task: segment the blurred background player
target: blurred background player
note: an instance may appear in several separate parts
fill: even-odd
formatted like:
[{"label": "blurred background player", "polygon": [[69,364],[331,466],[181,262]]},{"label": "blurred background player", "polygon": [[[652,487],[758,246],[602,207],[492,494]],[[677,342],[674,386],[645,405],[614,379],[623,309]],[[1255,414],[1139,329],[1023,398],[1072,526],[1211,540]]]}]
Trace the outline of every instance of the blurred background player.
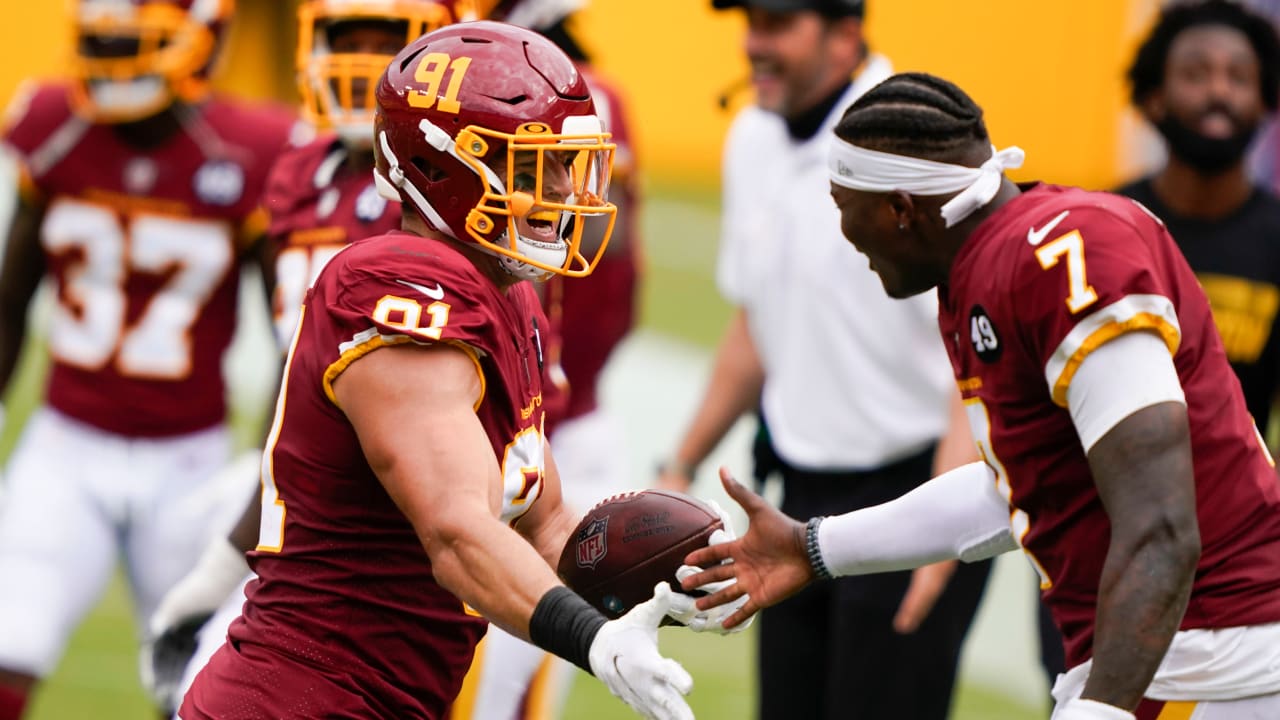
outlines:
[{"label": "blurred background player", "polygon": [[478,613],[591,671],[641,714],[658,720],[693,718],[681,697],[692,686],[688,674],[656,651],[656,626],[673,601],[668,587],[659,584],[654,599],[612,623],[559,583],[551,568],[578,516],[561,503],[558,475],[544,440],[542,314],[530,281],[553,273],[586,276],[596,261],[580,253],[584,216],[614,214],[604,197],[612,155],[584,82],[563,52],[529,31],[494,23],[462,23],[426,34],[397,54],[378,84],[375,146],[379,190],[402,200],[402,229],[355,243],[328,262],[309,293],[295,332],[264,462],[263,520],[245,609],[184,698],[181,715],[189,720],[244,712],[281,717],[313,717],[316,713],[360,717],[439,718],[457,691],[485,625]]},{"label": "blurred background player", "polygon": [[[1128,71],[1133,106],[1161,134],[1167,151],[1165,164],[1150,175],[1120,188],[1117,192],[1137,200],[1162,219],[1206,292],[1223,347],[1242,388],[1247,408],[1265,437],[1280,384],[1280,241],[1280,203],[1270,189],[1251,180],[1246,165],[1246,153],[1267,113],[1275,112],[1280,85],[1280,43],[1270,19],[1232,1],[1210,0],[1174,4],[1165,8],[1137,50]],[[1042,655],[1050,681],[1065,669],[1060,636],[1043,604],[1040,610]]]},{"label": "blurred background player", "polygon": [[[538,286],[550,324],[547,353],[552,380],[565,386],[560,403],[548,409],[548,435],[556,456],[565,502],[581,514],[603,499],[632,487],[627,471],[625,434],[618,420],[599,404],[598,391],[601,375],[614,349],[627,336],[635,322],[641,251],[639,232],[640,181],[626,103],[619,89],[591,69],[589,55],[573,34],[574,13],[586,3],[582,0],[507,0],[491,10],[492,17],[533,29],[551,40],[574,61],[591,90],[596,109],[616,148],[609,198],[619,210],[606,250],[591,274],[583,279],[553,276]],[[464,688],[452,710],[453,720],[512,720],[520,717],[556,718],[574,674],[571,665],[491,625]],[[601,242],[608,223],[600,218],[588,218],[584,230],[584,252],[590,255]]]},{"label": "blurred background player", "polygon": [[53,669],[70,632],[95,603],[121,555],[125,561],[138,619],[148,618],[164,591],[192,565],[217,523],[218,508],[238,507],[252,487],[213,485],[210,477],[227,462],[229,449],[222,360],[233,333],[241,263],[259,259],[266,219],[258,204],[270,163],[288,140],[294,120],[288,112],[208,96],[207,80],[233,6],[230,0],[83,0],[75,5],[77,77],[71,83],[31,86],[11,103],[4,140],[19,159],[24,174],[0,276],[0,390],[9,385],[26,333],[26,309],[42,276],[50,279],[56,299],[47,336],[52,363],[43,406],[33,414],[10,461],[0,525],[0,678],[0,719],[18,718],[34,683]]},{"label": "blurred background player", "polygon": [[[865,259],[849,252],[829,197],[825,161],[831,130],[845,108],[892,72],[888,58],[870,50],[863,32],[862,0],[713,0],[716,9],[741,8],[748,24],[744,45],[757,102],[738,113],[725,142],[722,215],[717,281],[722,293],[736,308],[721,340],[709,382],[687,430],[660,472],[659,486],[687,491],[697,466],[717,446],[740,416],[761,407],[765,452],[781,476],[783,513],[799,518],[844,512],[897,498],[938,472],[970,460],[974,451],[936,327],[937,307],[933,294],[902,301],[888,298]],[[961,648],[985,585],[990,565],[944,563],[914,571],[850,578],[810,589],[762,615],[758,634],[758,707],[761,720],[910,717],[922,720],[947,718]]]},{"label": "blurred background player", "polygon": [[[275,267],[272,306],[276,335],[281,354],[287,353],[306,293],[325,264],[350,242],[394,230],[400,226],[401,205],[380,195],[375,185],[373,140],[374,94],[378,79],[397,52],[424,33],[451,23],[453,16],[449,4],[425,0],[309,0],[300,4],[296,71],[304,119],[323,132],[312,141],[281,153],[270,174],[263,202],[269,213],[268,245]],[[195,567],[168,593],[149,622],[150,643],[143,659],[144,684],[158,704],[172,712],[201,667],[225,640],[227,628],[244,603],[243,586],[252,576],[243,554],[257,545],[261,506],[253,497],[235,527],[229,537],[223,532],[212,538]],[[261,453],[242,469],[251,484],[259,482]]]}]

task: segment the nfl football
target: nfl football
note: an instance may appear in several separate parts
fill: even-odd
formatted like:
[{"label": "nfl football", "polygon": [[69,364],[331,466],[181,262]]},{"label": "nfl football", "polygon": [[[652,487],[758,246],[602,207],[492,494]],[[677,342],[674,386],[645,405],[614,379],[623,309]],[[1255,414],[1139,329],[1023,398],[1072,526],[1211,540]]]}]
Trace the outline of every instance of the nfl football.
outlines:
[{"label": "nfl football", "polygon": [[636,605],[651,598],[657,582],[668,581],[675,592],[681,590],[675,574],[687,553],[706,545],[711,534],[724,523],[713,509],[696,499],[679,493],[657,490],[644,490],[608,498],[590,510],[571,534],[558,563],[558,574],[567,585],[611,619],[619,617]]}]

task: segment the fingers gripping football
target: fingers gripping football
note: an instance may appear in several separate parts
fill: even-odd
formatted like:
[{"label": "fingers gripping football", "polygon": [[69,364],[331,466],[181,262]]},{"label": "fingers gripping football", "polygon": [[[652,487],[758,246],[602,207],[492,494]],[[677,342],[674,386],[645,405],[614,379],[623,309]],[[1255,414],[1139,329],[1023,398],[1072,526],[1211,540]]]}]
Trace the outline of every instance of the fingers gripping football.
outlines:
[{"label": "fingers gripping football", "polygon": [[652,599],[636,606],[620,618],[607,622],[598,632],[589,650],[589,661],[593,674],[607,686],[611,692],[648,720],[693,720],[693,714],[683,697],[692,690],[693,680],[678,662],[663,657],[657,650],[657,628],[670,609],[674,593],[665,582],[656,585]]},{"label": "fingers gripping football", "polygon": [[[693,597],[680,593],[673,597],[672,608],[668,615],[695,632],[711,631],[720,634],[728,634],[740,632],[750,626],[753,617],[742,623],[732,626],[725,626],[725,620],[745,605],[749,598],[740,592],[733,580],[724,580],[685,587],[683,581],[702,572],[702,567],[683,565],[676,571],[676,577],[686,589],[712,596],[731,587],[737,595],[733,601],[703,610],[699,609]],[[713,500],[704,501],[720,517],[723,527],[713,532],[708,541],[708,546],[722,545],[736,539],[729,515]],[[727,558],[721,562],[731,563],[733,559]]]}]

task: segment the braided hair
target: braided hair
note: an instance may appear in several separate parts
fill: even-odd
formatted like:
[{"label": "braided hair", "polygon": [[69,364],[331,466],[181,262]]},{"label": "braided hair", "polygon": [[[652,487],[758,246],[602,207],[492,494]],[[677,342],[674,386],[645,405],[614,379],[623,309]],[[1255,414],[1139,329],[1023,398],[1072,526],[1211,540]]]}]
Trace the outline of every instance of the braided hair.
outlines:
[{"label": "braided hair", "polygon": [[945,162],[955,162],[972,151],[976,145],[987,147],[990,143],[981,108],[956,85],[935,76],[923,73],[902,73],[890,77],[864,94],[848,108],[835,128],[836,135],[845,141],[863,148]]},{"label": "braided hair", "polygon": [[1163,86],[1168,54],[1177,36],[1187,29],[1209,25],[1223,26],[1237,30],[1246,36],[1258,60],[1261,99],[1269,110],[1276,111],[1280,92],[1280,41],[1274,28],[1268,19],[1228,0],[1206,0],[1202,2],[1181,2],[1166,7],[1148,36],[1139,48],[1127,75],[1131,88],[1131,102],[1139,108],[1150,94]]}]

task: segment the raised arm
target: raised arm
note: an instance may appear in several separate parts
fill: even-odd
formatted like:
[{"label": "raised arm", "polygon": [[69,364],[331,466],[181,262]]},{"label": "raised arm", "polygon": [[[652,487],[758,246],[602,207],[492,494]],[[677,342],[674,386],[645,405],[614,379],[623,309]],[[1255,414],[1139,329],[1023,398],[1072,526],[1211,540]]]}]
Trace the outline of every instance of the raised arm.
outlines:
[{"label": "raised arm", "polygon": [[736,578],[736,583],[697,602],[699,609],[713,608],[749,594],[749,600],[724,622],[725,627],[734,627],[758,610],[781,602],[815,579],[907,569],[948,559],[975,561],[1017,548],[1010,532],[1008,505],[996,492],[994,475],[984,463],[970,463],[938,476],[896,500],[841,515],[801,522],[791,519],[733,479],[725,469],[720,473],[727,493],[747,512],[749,526],[742,539],[694,551],[685,562],[709,569],[683,580],[682,585],[688,590],[709,582]]}]

